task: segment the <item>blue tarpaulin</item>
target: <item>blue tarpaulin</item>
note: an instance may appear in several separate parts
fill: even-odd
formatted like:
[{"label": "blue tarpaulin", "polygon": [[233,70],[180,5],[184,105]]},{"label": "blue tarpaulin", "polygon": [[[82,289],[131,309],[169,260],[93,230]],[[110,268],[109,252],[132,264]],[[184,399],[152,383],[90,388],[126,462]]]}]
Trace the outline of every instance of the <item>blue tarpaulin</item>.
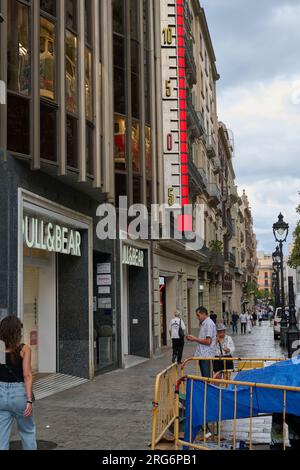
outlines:
[{"label": "blue tarpaulin", "polygon": [[[296,387],[300,387],[300,356],[296,359],[280,362],[261,369],[255,369],[238,373],[234,380],[238,381]],[[186,402],[186,415],[185,438],[186,442],[193,442],[197,434],[204,424],[204,397],[205,383],[198,380],[187,379]],[[234,418],[234,400],[235,386],[231,385],[225,389],[221,389],[217,386],[209,384],[207,385],[206,412],[206,423],[219,421],[219,401],[221,395],[221,421],[230,420]],[[283,413],[284,407],[284,392],[280,390],[253,387],[252,406],[252,417],[257,416],[261,413]],[[237,405],[236,416],[238,419],[250,417],[250,387],[241,385],[236,386],[237,394]],[[286,413],[300,416],[300,392],[286,391]],[[190,426],[191,390],[193,387],[192,400],[192,426]]]}]

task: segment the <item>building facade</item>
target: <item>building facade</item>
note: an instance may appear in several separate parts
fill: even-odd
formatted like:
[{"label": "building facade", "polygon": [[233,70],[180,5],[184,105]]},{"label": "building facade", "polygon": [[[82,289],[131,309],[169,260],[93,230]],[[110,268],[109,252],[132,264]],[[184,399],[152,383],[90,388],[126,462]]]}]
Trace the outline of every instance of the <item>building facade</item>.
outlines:
[{"label": "building facade", "polygon": [[[89,378],[117,367],[126,367],[148,358],[170,344],[168,325],[176,310],[180,311],[190,333],[196,334],[199,326],[193,312],[201,303],[221,317],[222,311],[239,311],[246,302],[245,287],[255,281],[255,240],[251,213],[246,195],[239,198],[235,181],[232,134],[218,119],[216,85],[219,78],[214,51],[204,10],[197,0],[0,0],[0,10],[5,22],[1,23],[0,78],[7,88],[6,103],[0,104],[0,261],[0,316],[17,315],[23,320],[25,340],[33,349],[33,371],[43,373],[61,373]],[[128,220],[122,230],[119,225],[123,211],[135,204],[142,204],[149,210],[152,204],[165,204],[174,230],[196,233],[204,244],[193,250],[187,250],[188,237],[175,238],[175,232],[163,237],[130,238]],[[111,239],[100,236],[99,222],[103,216],[103,204],[111,204],[116,210],[116,236]],[[172,212],[191,204],[192,212],[174,218]],[[165,224],[164,220],[157,220],[160,233]]]},{"label": "building facade", "polygon": [[258,251],[257,254],[257,274],[258,278],[257,285],[260,292],[266,293],[266,297],[270,297],[273,293],[272,282],[273,266],[273,262],[272,255],[270,254]]}]

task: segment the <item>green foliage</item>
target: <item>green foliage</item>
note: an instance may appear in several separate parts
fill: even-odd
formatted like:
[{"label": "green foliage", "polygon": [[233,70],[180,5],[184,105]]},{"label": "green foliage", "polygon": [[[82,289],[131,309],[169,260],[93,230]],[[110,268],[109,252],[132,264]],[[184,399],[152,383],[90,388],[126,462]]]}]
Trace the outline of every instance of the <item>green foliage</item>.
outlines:
[{"label": "green foliage", "polygon": [[[300,220],[299,220],[296,226],[296,228],[293,234],[294,238],[294,246],[291,254],[288,261],[288,265],[292,268],[296,269],[296,268],[300,267]],[[300,205],[296,208],[296,212],[300,215]]]},{"label": "green foliage", "polygon": [[222,242],[217,240],[214,240],[209,243],[209,249],[213,252],[211,253],[218,254],[222,254],[223,252],[223,244]]}]

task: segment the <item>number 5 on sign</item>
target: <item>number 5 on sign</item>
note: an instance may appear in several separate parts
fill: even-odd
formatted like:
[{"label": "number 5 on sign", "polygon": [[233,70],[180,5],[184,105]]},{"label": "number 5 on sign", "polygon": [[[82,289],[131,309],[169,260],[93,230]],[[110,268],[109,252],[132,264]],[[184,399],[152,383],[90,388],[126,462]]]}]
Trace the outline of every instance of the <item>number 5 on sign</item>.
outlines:
[{"label": "number 5 on sign", "polygon": [[168,191],[168,202],[169,206],[173,206],[175,201],[174,194],[174,190],[173,188],[169,188]]},{"label": "number 5 on sign", "polygon": [[171,82],[170,80],[166,80],[165,87],[166,96],[169,97],[171,97],[172,90],[171,86]]}]

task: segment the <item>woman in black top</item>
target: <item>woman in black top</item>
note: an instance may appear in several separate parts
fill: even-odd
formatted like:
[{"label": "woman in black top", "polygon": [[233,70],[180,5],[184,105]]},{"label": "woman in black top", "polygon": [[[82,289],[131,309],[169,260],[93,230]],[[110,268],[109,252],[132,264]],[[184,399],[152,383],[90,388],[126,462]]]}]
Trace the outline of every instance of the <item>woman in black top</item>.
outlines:
[{"label": "woman in black top", "polygon": [[22,443],[23,450],[37,450],[36,439],[35,424],[33,418],[33,405],[31,359],[31,349],[26,345],[21,344],[22,324],[20,320],[14,316],[9,316],[0,322],[0,419],[0,450],[9,450],[9,440],[13,423],[16,420]]}]

